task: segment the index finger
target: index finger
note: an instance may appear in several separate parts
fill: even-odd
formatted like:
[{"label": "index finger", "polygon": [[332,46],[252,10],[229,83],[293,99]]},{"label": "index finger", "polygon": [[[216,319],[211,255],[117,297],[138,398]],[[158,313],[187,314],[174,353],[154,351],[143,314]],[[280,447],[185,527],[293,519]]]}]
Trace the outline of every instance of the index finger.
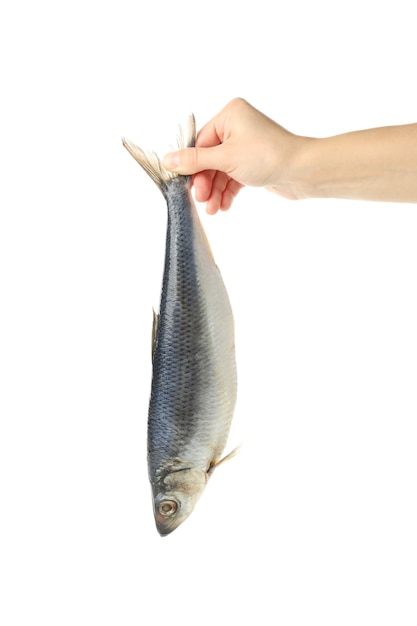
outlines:
[{"label": "index finger", "polygon": [[213,147],[222,143],[224,136],[224,109],[203,126],[198,133],[196,139],[196,147]]}]

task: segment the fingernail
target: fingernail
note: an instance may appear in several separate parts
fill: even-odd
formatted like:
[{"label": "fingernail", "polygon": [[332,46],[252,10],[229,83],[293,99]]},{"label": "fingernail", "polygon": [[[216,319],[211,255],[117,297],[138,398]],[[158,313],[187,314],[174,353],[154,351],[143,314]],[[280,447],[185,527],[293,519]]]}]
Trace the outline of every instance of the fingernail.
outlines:
[{"label": "fingernail", "polygon": [[165,167],[170,170],[175,170],[179,165],[179,158],[177,153],[173,152],[168,154],[163,157],[163,162],[162,160],[164,167]]}]

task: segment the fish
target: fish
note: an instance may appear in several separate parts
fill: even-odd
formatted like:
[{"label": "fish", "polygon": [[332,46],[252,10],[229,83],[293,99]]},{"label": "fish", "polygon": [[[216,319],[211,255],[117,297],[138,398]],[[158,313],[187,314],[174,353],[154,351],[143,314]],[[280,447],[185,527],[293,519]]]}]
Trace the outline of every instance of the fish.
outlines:
[{"label": "fish", "polygon": [[[154,517],[157,530],[161,536],[166,536],[180,526],[191,514],[215,468],[236,454],[237,448],[223,458],[237,398],[237,373],[235,351],[234,319],[230,302],[220,271],[216,264],[205,232],[194,203],[191,188],[191,176],[178,175],[165,169],[155,153],[147,153],[123,137],[123,145],[156,184],[166,200],[167,208],[167,222],[165,256],[159,313],[153,315],[152,344],[152,380],[148,414],[147,443],[148,472],[152,493]],[[197,125],[192,114],[189,119],[187,141],[181,128],[178,148],[195,147]]]}]

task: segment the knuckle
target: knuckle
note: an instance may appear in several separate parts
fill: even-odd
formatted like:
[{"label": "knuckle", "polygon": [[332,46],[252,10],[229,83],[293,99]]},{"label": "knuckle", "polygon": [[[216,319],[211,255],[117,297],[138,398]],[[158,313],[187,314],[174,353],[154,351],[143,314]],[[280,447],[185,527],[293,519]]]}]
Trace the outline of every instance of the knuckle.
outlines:
[{"label": "knuckle", "polygon": [[248,102],[244,99],[240,97],[236,97],[229,102],[228,106],[230,109],[241,110],[242,108],[246,108],[248,106]]},{"label": "knuckle", "polygon": [[190,173],[194,173],[198,172],[200,168],[199,165],[200,160],[199,157],[199,150],[196,148],[187,148],[183,153],[183,165]]}]

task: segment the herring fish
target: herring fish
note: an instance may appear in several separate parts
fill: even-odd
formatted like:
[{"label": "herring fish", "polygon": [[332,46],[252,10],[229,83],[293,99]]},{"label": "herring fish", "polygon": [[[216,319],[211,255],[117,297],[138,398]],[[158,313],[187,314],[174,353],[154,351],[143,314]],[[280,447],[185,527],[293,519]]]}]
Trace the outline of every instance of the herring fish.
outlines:
[{"label": "herring fish", "polygon": [[[157,185],[165,198],[168,212],[165,259],[159,315],[154,314],[152,341],[152,380],[148,419],[148,471],[152,490],[155,524],[160,535],[165,536],[177,528],[192,512],[213,471],[220,463],[233,455],[234,451],[222,459],[230,428],[236,400],[237,382],[233,315],[228,295],[195,207],[191,193],[191,177],[168,173],[155,153],[148,154],[124,138],[123,145]],[[187,142],[181,133],[179,148],[195,146],[196,129],[194,116],[190,116]]]}]

